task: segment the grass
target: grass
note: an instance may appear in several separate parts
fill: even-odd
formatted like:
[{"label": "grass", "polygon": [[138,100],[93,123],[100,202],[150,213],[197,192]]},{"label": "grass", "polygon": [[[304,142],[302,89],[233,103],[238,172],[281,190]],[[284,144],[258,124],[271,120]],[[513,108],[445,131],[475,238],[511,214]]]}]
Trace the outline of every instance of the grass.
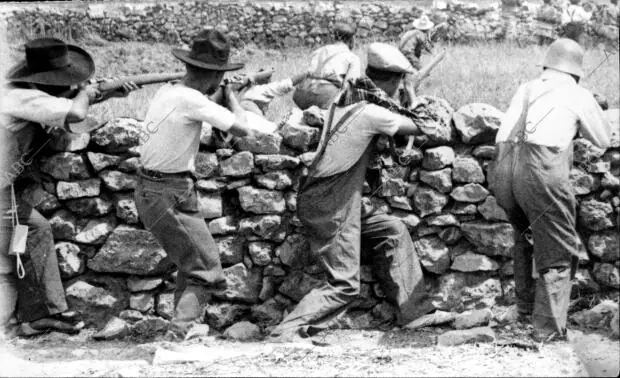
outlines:
[{"label": "grass", "polygon": [[[476,102],[488,103],[505,112],[518,85],[535,77],[541,70],[536,65],[544,55],[546,47],[531,45],[522,48],[516,45],[507,43],[483,43],[474,45],[436,46],[436,53],[447,48],[448,54],[421,86],[418,93],[442,97],[449,101],[455,109],[466,104]],[[161,44],[133,43],[109,43],[104,46],[86,46],[87,50],[93,54],[97,69],[96,77],[107,77],[152,72],[169,72],[181,70],[183,66],[170,53],[172,46]],[[261,68],[275,68],[274,80],[286,78],[304,69],[310,50],[301,48],[282,51],[269,50],[265,51],[255,47],[248,46],[234,54],[233,60],[245,62],[247,71],[255,71]],[[595,47],[587,51],[585,59],[586,72],[594,72],[582,82],[585,87],[606,97],[611,107],[620,107],[620,94],[618,89],[620,85],[619,58],[618,54],[607,56],[601,48]],[[150,99],[158,89],[156,84],[131,94],[125,99],[116,99],[94,106],[93,113],[104,120],[119,116],[143,118]],[[292,105],[290,95],[273,102],[267,117],[278,120]],[[24,54],[14,46],[8,51],[13,62]],[[366,46],[361,46],[355,50],[365,66]]]}]

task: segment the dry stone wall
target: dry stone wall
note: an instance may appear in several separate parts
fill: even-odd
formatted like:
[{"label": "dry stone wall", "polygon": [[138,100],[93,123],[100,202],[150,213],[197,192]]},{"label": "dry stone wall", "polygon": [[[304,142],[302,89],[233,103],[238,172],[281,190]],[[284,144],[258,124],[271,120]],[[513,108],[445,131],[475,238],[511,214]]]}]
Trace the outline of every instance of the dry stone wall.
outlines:
[{"label": "dry stone wall", "polygon": [[[97,35],[109,41],[149,41],[175,43],[190,43],[192,36],[205,27],[217,26],[228,32],[236,46],[251,43],[267,47],[295,47],[303,45],[312,46],[328,42],[332,39],[330,31],[336,19],[348,18],[358,25],[358,37],[362,40],[394,40],[404,31],[409,29],[412,21],[426,11],[416,6],[406,6],[381,2],[368,3],[316,1],[307,3],[301,2],[235,2],[197,1],[193,2],[165,2],[134,4],[85,4],[60,10],[46,7],[16,11],[8,20],[8,30],[14,38],[55,33],[79,39]],[[499,6],[483,8],[470,4],[430,10],[431,19],[437,24],[444,23],[444,27],[437,33],[437,38],[454,42],[470,42],[476,40],[488,40],[517,39],[521,42],[536,41],[535,35],[537,10],[527,6]],[[617,42],[617,20],[608,20],[601,17],[592,21],[596,27],[587,29],[590,34],[602,38],[613,38]]]},{"label": "dry stone wall", "polygon": [[[26,190],[23,196],[51,221],[60,268],[70,307],[85,314],[88,325],[102,327],[111,316],[118,316],[142,332],[162,330],[173,312],[174,267],[152,235],[141,226],[133,198],[140,143],[148,139],[151,131],[139,121],[125,118],[112,120],[91,135],[57,132],[35,162],[44,179]],[[412,236],[427,279],[428,291],[439,309],[459,311],[493,305],[501,294],[511,295],[513,229],[487,187],[486,170],[494,152],[493,142],[502,113],[485,104],[470,104],[455,111],[444,99],[424,97],[420,111],[426,114],[426,136],[417,139],[410,166],[398,166],[388,152],[386,139],[379,139],[365,187],[364,210],[382,209],[403,221]],[[323,114],[314,110],[294,113],[281,131],[258,140],[235,139],[227,143],[211,134],[203,134],[196,164],[197,187],[203,216],[217,244],[229,288],[216,294],[206,311],[205,322],[221,330],[238,321],[249,320],[265,328],[276,324],[305,294],[322,283],[324,276],[310,252],[305,232],[295,214],[297,189],[310,164],[319,138]],[[574,289],[582,294],[620,288],[619,216],[620,160],[619,117],[617,109],[606,112],[614,125],[613,147],[604,152],[583,139],[575,140],[571,181],[579,199],[578,218],[584,254]],[[362,328],[393,318],[393,314],[370,267],[363,259],[361,297],[340,326]]]}]

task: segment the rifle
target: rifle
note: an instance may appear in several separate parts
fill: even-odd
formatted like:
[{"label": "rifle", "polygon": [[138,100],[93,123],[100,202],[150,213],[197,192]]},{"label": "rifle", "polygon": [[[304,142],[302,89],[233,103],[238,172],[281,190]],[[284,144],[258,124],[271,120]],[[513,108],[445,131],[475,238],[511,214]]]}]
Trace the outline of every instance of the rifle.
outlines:
[{"label": "rifle", "polygon": [[436,55],[428,64],[418,71],[418,72],[415,76],[415,81],[414,88],[417,90],[419,86],[424,79],[430,75],[430,73],[435,67],[445,56],[447,51],[443,50],[440,54]]}]

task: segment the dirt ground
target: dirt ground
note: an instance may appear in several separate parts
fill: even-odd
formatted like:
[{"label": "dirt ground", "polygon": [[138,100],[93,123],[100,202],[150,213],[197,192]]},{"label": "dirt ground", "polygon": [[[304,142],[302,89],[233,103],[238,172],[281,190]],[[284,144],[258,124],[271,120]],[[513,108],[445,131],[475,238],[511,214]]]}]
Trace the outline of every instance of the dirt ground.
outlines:
[{"label": "dirt ground", "polygon": [[140,376],[444,376],[581,376],[617,376],[620,343],[602,335],[571,332],[570,342],[541,345],[537,351],[492,344],[465,345],[454,347],[435,346],[435,337],[447,329],[427,328],[422,330],[361,331],[347,330],[330,331],[315,337],[318,345],[301,343],[273,344],[262,342],[236,342],[219,339],[213,336],[190,342],[176,343],[154,340],[132,340],[97,342],[91,340],[92,331],[84,331],[76,337],[53,333],[32,339],[10,339],[5,345],[4,355],[0,346],[0,376],[111,376],[115,377]]}]

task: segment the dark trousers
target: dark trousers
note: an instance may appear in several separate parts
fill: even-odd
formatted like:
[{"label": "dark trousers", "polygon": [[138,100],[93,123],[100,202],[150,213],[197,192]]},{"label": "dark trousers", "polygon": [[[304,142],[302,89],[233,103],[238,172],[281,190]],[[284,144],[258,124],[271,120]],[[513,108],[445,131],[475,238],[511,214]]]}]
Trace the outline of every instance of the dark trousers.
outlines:
[{"label": "dark trousers", "polygon": [[[68,307],[59,271],[57,256],[55,250],[53,236],[49,222],[34,208],[20,199],[18,193],[17,200],[19,222],[29,227],[28,231],[26,255],[21,257],[25,272],[24,278],[20,279],[16,277],[16,288],[18,295],[16,317],[20,322],[30,322],[67,311]],[[3,205],[10,204],[10,191],[6,189],[3,193]],[[7,247],[2,249],[2,253],[7,253],[10,239],[6,241]],[[9,220],[2,220],[9,224]],[[11,262],[16,263],[13,257]]]},{"label": "dark trousers", "polygon": [[158,178],[147,177],[141,174],[135,193],[135,200],[140,218],[146,229],[154,235],[178,269],[175,296],[175,310],[174,321],[180,322],[193,321],[198,318],[207,299],[209,290],[222,288],[225,283],[217,246],[211,235],[199,209],[197,193],[193,181],[190,177]]},{"label": "dark trousers", "polygon": [[[523,313],[532,313],[532,324],[539,330],[564,333],[571,290],[571,281],[576,269],[579,252],[579,237],[576,231],[576,202],[568,177],[572,147],[562,151],[557,149],[525,143],[519,144],[498,144],[498,158],[489,169],[489,187],[502,207],[506,211],[515,230],[514,266],[515,276],[515,289],[519,311]],[[532,248],[524,237],[524,233],[531,228],[534,244]],[[534,261],[540,278],[535,281],[532,277],[532,261]]]}]

